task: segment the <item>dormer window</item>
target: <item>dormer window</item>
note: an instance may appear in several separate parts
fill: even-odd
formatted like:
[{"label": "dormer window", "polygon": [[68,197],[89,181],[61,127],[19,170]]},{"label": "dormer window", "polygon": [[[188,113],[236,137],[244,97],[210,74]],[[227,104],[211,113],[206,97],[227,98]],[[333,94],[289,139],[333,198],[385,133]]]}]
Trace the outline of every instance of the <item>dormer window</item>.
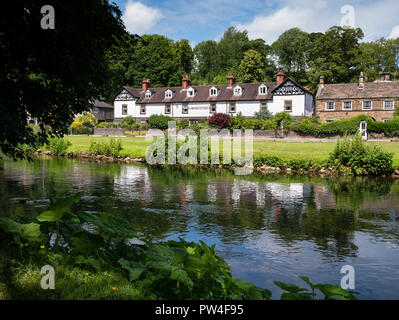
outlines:
[{"label": "dormer window", "polygon": [[236,86],[234,89],[234,96],[241,96],[242,94],[242,88],[240,86]]},{"label": "dormer window", "polygon": [[266,95],[267,93],[267,86],[264,84],[263,84],[259,87],[258,92],[258,94],[261,95]]},{"label": "dormer window", "polygon": [[167,90],[165,93],[165,98],[168,99],[172,98],[173,96],[173,92],[171,90]]},{"label": "dormer window", "polygon": [[145,98],[147,99],[151,98],[152,94],[150,90],[147,90],[145,93]]},{"label": "dormer window", "polygon": [[212,97],[217,96],[218,92],[217,88],[213,87],[211,89],[210,87],[209,95]]},{"label": "dormer window", "polygon": [[194,97],[195,93],[195,90],[194,89],[190,87],[187,91],[187,97]]}]

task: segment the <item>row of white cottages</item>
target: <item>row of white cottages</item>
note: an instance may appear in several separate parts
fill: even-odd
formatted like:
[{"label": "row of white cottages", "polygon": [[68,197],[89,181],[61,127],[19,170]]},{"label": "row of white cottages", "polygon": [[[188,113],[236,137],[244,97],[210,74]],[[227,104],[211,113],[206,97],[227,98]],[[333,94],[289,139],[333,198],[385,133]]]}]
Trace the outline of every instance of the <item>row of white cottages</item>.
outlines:
[{"label": "row of white cottages", "polygon": [[114,120],[119,121],[128,116],[136,118],[137,123],[146,123],[151,115],[165,115],[177,120],[186,119],[192,124],[206,119],[215,113],[225,113],[233,116],[240,113],[246,117],[254,117],[256,112],[266,109],[273,113],[286,112],[296,117],[310,116],[314,115],[314,99],[313,94],[294,81],[286,77],[281,69],[277,74],[277,81],[268,83],[249,83],[235,84],[233,75],[229,74],[227,78],[227,85],[192,86],[189,76],[183,76],[181,87],[173,87],[151,88],[151,79],[143,79],[142,89],[123,87],[115,97],[114,106]]}]

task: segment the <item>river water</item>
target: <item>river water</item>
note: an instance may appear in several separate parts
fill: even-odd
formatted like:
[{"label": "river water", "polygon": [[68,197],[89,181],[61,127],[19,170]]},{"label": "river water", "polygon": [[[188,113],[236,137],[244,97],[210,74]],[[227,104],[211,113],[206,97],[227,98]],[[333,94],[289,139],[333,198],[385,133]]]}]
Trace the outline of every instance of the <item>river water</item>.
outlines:
[{"label": "river water", "polygon": [[399,183],[389,178],[328,178],[299,176],[269,175],[234,176],[230,171],[193,168],[159,168],[142,165],[86,162],[64,159],[56,160],[42,159],[31,162],[6,160],[0,161],[0,215],[14,218],[37,215],[47,207],[49,198],[70,195],[81,191],[85,195],[80,205],[83,210],[106,212],[120,216],[128,220],[137,230],[151,235],[154,241],[183,238],[189,241],[203,241],[209,245],[216,244],[216,251],[230,264],[234,277],[250,281],[273,292],[273,299],[280,298],[281,290],[273,284],[274,280],[306,286],[298,276],[308,276],[312,282],[339,284],[343,275],[339,272],[344,265],[352,265],[355,271],[355,287],[360,299],[399,299]]}]

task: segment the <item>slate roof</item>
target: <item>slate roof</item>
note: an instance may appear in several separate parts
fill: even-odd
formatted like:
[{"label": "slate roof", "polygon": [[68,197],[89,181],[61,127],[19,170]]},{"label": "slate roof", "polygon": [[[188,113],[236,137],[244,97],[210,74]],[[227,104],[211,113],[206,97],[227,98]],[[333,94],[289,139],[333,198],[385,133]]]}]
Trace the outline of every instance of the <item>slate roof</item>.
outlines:
[{"label": "slate roof", "polygon": [[93,100],[95,101],[91,104],[95,107],[102,108],[114,109],[114,107],[110,105],[105,102],[97,100]]},{"label": "slate roof", "polygon": [[365,99],[370,98],[370,99],[399,97],[399,81],[378,81],[374,82],[364,82],[364,89],[359,89],[358,83],[334,84],[324,84],[324,86],[320,86],[316,95],[316,99],[322,100],[345,99]]},{"label": "slate roof", "polygon": [[[271,82],[269,83],[250,83],[234,84],[232,88],[228,88],[226,85],[189,86],[186,90],[181,87],[172,87],[152,88],[148,89],[152,92],[151,98],[145,98],[145,93],[139,89],[127,87],[123,87],[138,100],[138,103],[177,103],[200,102],[205,102],[236,101],[270,100],[274,97],[272,92],[276,86],[276,82]],[[263,84],[267,85],[267,95],[258,95],[258,88]],[[218,95],[214,97],[209,96],[209,90],[213,87],[218,88]],[[234,88],[239,85],[242,89],[242,96],[234,96]],[[192,87],[195,91],[194,97],[187,97],[187,90]],[[165,93],[169,88],[173,93],[173,97],[169,99],[165,98]]]}]

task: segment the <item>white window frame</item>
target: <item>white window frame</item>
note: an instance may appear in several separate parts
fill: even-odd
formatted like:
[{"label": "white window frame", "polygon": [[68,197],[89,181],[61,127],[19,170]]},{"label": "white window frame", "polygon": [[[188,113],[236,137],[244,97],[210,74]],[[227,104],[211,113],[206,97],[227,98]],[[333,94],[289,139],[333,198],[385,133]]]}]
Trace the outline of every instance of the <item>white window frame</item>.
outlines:
[{"label": "white window frame", "polygon": [[209,90],[209,95],[210,97],[214,97],[218,95],[218,89],[214,87],[211,87]]},{"label": "white window frame", "polygon": [[[362,110],[366,110],[367,111],[372,110],[373,105],[373,101],[371,100],[363,100],[362,103]],[[364,106],[365,102],[370,102],[370,108],[365,108]]]},{"label": "white window frame", "polygon": [[194,97],[195,93],[195,90],[194,89],[190,87],[187,91],[187,97]]},{"label": "white window frame", "polygon": [[[345,100],[347,101],[343,101],[342,104],[342,110],[349,111],[347,110],[352,110],[353,103],[351,102],[353,101]],[[348,102],[350,103],[350,108],[345,108],[345,103],[349,103]]]},{"label": "white window frame", "polygon": [[242,94],[242,87],[238,86],[236,86],[235,88],[234,86],[234,90],[233,93],[234,91],[234,96],[241,96]]},{"label": "white window frame", "polygon": [[173,93],[169,88],[165,93],[165,99],[169,99],[173,97]]},{"label": "white window frame", "polygon": [[[236,104],[235,102],[230,102],[229,105],[229,113],[236,113],[237,109]],[[234,106],[234,110],[232,112],[232,106]]]},{"label": "white window frame", "polygon": [[[124,115],[128,115],[128,105],[126,104],[122,104],[121,114]],[[125,110],[127,111],[124,111],[124,109],[125,107],[126,109]]]},{"label": "white window frame", "polygon": [[151,91],[149,90],[148,89],[145,93],[145,97],[146,99],[150,99],[152,95]]},{"label": "white window frame", "polygon": [[[267,95],[267,86],[265,84],[261,84],[263,85],[259,86],[258,91],[258,95]],[[261,91],[264,89],[264,92]]]},{"label": "white window frame", "polygon": [[[170,103],[166,103],[165,106],[165,114],[171,114],[172,106],[172,104]],[[169,105],[169,112],[167,112],[167,109]]]},{"label": "white window frame", "polygon": [[[328,111],[334,111],[335,109],[335,102],[333,101],[327,101],[325,104],[325,110]],[[333,104],[333,108],[331,109],[328,108],[329,103],[332,103]]]},{"label": "white window frame", "polygon": [[[182,114],[188,114],[188,109],[189,111],[188,105],[189,104],[182,104]],[[185,112],[185,108],[186,106],[186,110]]]},{"label": "white window frame", "polygon": [[[268,110],[268,106],[267,102],[261,102],[260,105],[260,111],[267,110]],[[264,109],[263,106],[263,105],[265,105]]]},{"label": "white window frame", "polygon": [[[217,109],[217,104],[215,103],[211,103],[210,105],[209,112],[212,113],[216,113]],[[214,106],[215,107],[215,111],[212,111],[212,106]]]},{"label": "white window frame", "polygon": [[[394,110],[395,108],[395,101],[393,100],[384,100],[384,110]],[[392,103],[392,107],[387,107],[387,102],[388,102]]]},{"label": "white window frame", "polygon": [[[140,104],[140,115],[145,115],[146,113],[146,104]],[[143,111],[144,108],[144,113]]]}]

